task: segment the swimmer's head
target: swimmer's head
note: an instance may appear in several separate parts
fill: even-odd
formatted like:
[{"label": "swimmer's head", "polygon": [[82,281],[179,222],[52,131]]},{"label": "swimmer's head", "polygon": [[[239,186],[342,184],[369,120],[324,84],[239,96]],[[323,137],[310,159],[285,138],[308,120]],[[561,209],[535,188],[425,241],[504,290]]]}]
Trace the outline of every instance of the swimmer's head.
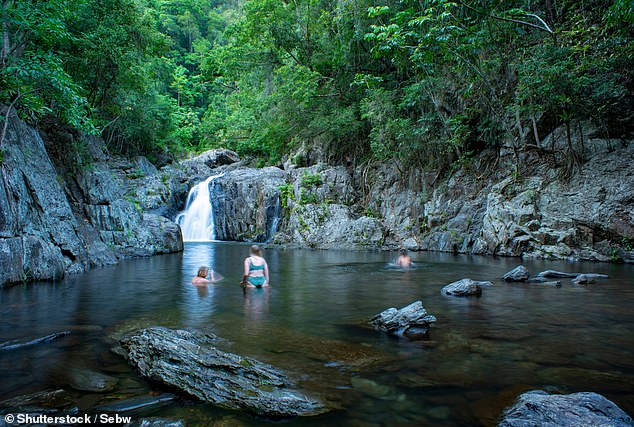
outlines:
[{"label": "swimmer's head", "polygon": [[205,266],[200,266],[202,267],[199,267],[197,275],[199,277],[206,278],[206,277],[208,274],[209,268]]}]

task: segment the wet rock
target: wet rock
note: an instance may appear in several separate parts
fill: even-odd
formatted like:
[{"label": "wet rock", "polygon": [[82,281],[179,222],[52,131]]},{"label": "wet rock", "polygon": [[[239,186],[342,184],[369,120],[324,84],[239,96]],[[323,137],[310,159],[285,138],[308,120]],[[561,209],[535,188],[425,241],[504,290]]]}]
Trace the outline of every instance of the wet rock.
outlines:
[{"label": "wet rock", "polygon": [[399,310],[395,308],[390,308],[384,311],[370,319],[370,324],[376,329],[384,331],[391,335],[406,337],[412,339],[418,339],[426,337],[429,331],[430,325],[436,321],[435,316],[429,314],[423,306],[421,301],[417,301]]},{"label": "wet rock", "polygon": [[157,396],[140,396],[114,402],[99,406],[95,409],[98,411],[120,413],[130,412],[163,406],[175,400],[177,396],[170,393],[164,393]]},{"label": "wet rock", "polygon": [[540,272],[537,277],[548,278],[575,278],[581,274],[579,273],[573,273],[563,272],[552,270],[545,270],[547,271]]},{"label": "wet rock", "polygon": [[530,276],[530,273],[527,268],[522,265],[520,265],[508,272],[502,277],[503,280],[511,282],[522,282],[528,280]]},{"label": "wet rock", "polygon": [[482,294],[482,286],[492,286],[491,282],[485,281],[475,281],[469,278],[467,278],[454,282],[442,288],[441,293],[442,295],[465,296],[478,296]]},{"label": "wet rock", "polygon": [[572,280],[572,284],[576,285],[585,284],[591,284],[595,283],[600,279],[606,278],[610,277],[608,275],[600,274],[580,274]]},{"label": "wet rock", "polygon": [[154,327],[139,331],[121,340],[121,346],[125,350],[128,361],[138,369],[141,375],[149,379],[163,383],[206,401],[225,408],[240,409],[256,415],[272,418],[283,418],[313,415],[326,412],[326,408],[319,402],[311,399],[294,389],[291,380],[274,368],[257,360],[222,351],[214,346],[217,340],[212,336],[192,331],[176,330],[160,327]]},{"label": "wet rock", "polygon": [[0,343],[0,351],[5,350],[13,350],[25,347],[48,343],[55,340],[70,334],[70,331],[59,332],[53,333],[43,337],[18,340],[13,340]]},{"label": "wet rock", "polygon": [[544,391],[531,391],[521,395],[511,407],[505,411],[503,418],[497,427],[519,427],[534,426],[547,427],[570,426],[584,426],[625,427],[634,425],[632,418],[611,401],[598,394],[590,392],[584,392],[565,395],[548,394]]}]

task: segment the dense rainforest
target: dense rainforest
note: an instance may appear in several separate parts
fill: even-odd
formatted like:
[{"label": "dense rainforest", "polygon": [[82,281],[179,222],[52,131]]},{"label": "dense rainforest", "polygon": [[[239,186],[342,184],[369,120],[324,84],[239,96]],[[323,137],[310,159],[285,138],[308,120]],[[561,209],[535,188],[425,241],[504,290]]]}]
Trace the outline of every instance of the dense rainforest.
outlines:
[{"label": "dense rainforest", "polygon": [[[522,150],[550,151],[541,138],[556,127],[563,126],[568,144],[564,167],[569,171],[583,162],[583,152],[570,141],[584,139],[582,123],[591,123],[593,131],[611,139],[631,136],[634,119],[634,4],[628,0],[519,0],[515,1],[379,0],[2,0],[2,48],[0,54],[0,101],[36,127],[51,123],[102,136],[111,152],[129,155],[142,154],[159,163],[211,148],[226,147],[259,160],[260,166],[286,160],[302,146],[318,147],[329,160],[395,160],[399,166],[444,171],[485,152],[495,153],[503,149],[515,154],[510,169],[520,173]],[[292,160],[299,164],[306,162],[298,154]],[[70,147],[80,154],[85,147]]]}]

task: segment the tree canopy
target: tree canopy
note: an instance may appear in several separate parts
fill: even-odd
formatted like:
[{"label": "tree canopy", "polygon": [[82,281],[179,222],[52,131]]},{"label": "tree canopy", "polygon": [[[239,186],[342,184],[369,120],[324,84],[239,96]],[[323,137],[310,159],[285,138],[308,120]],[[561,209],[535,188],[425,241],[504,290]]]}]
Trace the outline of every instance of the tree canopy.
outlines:
[{"label": "tree canopy", "polygon": [[516,0],[512,1],[377,0],[2,0],[2,49],[0,53],[0,102],[15,107],[24,118],[35,122],[48,115],[80,131],[102,135],[111,150],[125,154],[178,155],[223,146],[261,159],[262,164],[278,162],[303,145],[317,146],[331,158],[397,159],[400,163],[438,169],[503,146],[515,152],[539,146],[543,136],[557,126],[564,126],[568,136],[576,130],[575,123],[590,122],[606,137],[632,136],[634,7],[631,1]]}]

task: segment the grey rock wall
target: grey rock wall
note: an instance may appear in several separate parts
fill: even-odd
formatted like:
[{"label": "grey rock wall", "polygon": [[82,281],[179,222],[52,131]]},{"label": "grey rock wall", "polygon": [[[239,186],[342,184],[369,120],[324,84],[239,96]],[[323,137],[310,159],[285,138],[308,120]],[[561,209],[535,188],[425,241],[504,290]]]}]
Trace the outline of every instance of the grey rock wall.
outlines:
[{"label": "grey rock wall", "polygon": [[559,178],[560,170],[547,165],[526,172],[532,175],[518,180],[508,177],[501,171],[495,176],[485,179],[459,171],[443,182],[414,191],[411,185],[396,184],[399,173],[394,167],[391,173],[384,167],[374,172],[366,199],[367,206],[375,206],[388,233],[387,244],[417,250],[554,259],[634,262],[634,145],[625,143],[609,152],[596,153],[567,182]]},{"label": "grey rock wall", "polygon": [[[20,120],[14,114],[10,114],[5,136],[0,147],[2,151],[0,197],[0,285],[33,280],[56,280],[68,273],[82,272],[94,266],[112,264],[125,257],[149,255],[182,250],[182,240],[179,227],[167,219],[143,212],[133,194],[126,169],[143,170],[147,173],[156,173],[156,169],[145,159],[126,161],[122,159],[109,159],[103,152],[95,155],[83,168],[72,173],[63,173],[52,161],[40,134]],[[1,108],[0,113],[5,116],[7,109]]]},{"label": "grey rock wall", "polygon": [[246,168],[229,171],[210,183],[211,199],[215,217],[216,231],[216,238],[220,240],[251,241],[263,242],[269,239],[275,218],[279,215],[280,191],[279,187],[286,183],[286,172],[273,166],[260,169]]}]

